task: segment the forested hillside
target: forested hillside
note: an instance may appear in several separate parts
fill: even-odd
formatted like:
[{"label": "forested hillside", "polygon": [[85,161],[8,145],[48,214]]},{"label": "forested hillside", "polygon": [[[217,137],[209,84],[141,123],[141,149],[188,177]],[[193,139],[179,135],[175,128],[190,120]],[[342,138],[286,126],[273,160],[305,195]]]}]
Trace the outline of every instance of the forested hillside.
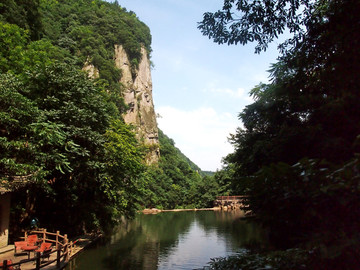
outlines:
[{"label": "forested hillside", "polygon": [[214,199],[219,191],[219,186],[215,179],[207,176],[202,176],[200,169],[177,149],[173,140],[169,138],[159,129],[160,148],[161,154],[160,163],[158,167],[152,167],[149,171],[149,189],[147,196],[146,205],[159,208],[184,208],[182,207],[192,208],[211,207]]},{"label": "forested hillside", "polygon": [[[132,127],[124,123],[122,114],[126,109],[122,97],[123,86],[119,81],[122,72],[114,66],[114,44],[122,44],[130,58],[133,71],[138,67],[141,45],[151,54],[151,37],[149,28],[139,20],[133,12],[128,12],[116,2],[110,3],[99,0],[69,0],[65,1],[47,0],[33,0],[25,1],[5,0],[0,3],[0,172],[1,186],[11,190],[13,194],[11,225],[13,232],[27,227],[31,217],[37,217],[42,227],[74,233],[102,230],[112,226],[121,216],[132,217],[137,209],[156,206],[162,208],[207,205],[213,198],[204,197],[207,178],[202,178],[197,167],[179,152],[166,136],[161,134],[161,162],[151,167],[146,166],[144,159],[147,148],[137,141]],[[99,71],[99,78],[90,78],[82,69],[86,63],[94,65]]]}]

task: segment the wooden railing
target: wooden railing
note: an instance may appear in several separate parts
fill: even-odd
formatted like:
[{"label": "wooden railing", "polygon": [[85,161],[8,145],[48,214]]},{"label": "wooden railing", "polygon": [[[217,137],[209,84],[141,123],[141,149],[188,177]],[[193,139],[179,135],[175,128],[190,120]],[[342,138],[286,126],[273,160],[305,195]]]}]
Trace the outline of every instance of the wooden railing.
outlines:
[{"label": "wooden railing", "polygon": [[[55,233],[48,232],[45,228],[44,230],[35,230],[28,233],[31,234],[36,234],[40,236],[40,240],[42,243],[47,242],[55,244],[55,250],[42,256],[38,251],[33,259],[23,260],[17,263],[8,264],[6,259],[3,262],[3,266],[0,266],[0,269],[5,270],[15,269],[19,268],[23,264],[31,262],[35,265],[34,270],[38,270],[47,266],[55,262],[57,267],[59,267],[62,261],[66,263],[68,262],[72,253],[73,248],[74,244],[73,242],[68,240],[67,234],[61,235],[59,231]],[[56,258],[51,260],[49,258],[48,262],[41,264],[41,259],[50,256],[56,252]],[[26,231],[25,234],[22,238],[26,241],[28,234]]]},{"label": "wooden railing", "polygon": [[245,199],[247,196],[242,195],[240,196],[218,196],[217,195],[216,200],[223,201],[237,201]]}]

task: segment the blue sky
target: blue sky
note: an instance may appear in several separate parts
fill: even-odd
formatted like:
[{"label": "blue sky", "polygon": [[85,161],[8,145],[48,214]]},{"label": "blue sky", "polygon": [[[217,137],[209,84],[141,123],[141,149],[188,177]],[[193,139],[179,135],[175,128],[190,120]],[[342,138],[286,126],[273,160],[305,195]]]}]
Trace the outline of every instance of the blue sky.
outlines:
[{"label": "blue sky", "polygon": [[153,89],[153,97],[156,111],[161,117],[157,119],[159,127],[164,133],[175,141],[175,145],[189,158],[203,170],[215,171],[221,168],[221,159],[234,150],[227,140],[230,133],[234,133],[236,128],[242,125],[237,116],[246,105],[253,102],[247,93],[257,84],[268,81],[268,70],[271,63],[275,63],[277,55],[276,43],[272,44],[265,53],[254,54],[254,44],[231,46],[215,44],[201,33],[197,28],[197,22],[201,21],[203,13],[220,9],[223,5],[223,0],[118,0],[119,4],[127,9],[135,12],[139,19],[149,26],[152,36],[152,56],[151,61],[155,64],[152,71]]}]

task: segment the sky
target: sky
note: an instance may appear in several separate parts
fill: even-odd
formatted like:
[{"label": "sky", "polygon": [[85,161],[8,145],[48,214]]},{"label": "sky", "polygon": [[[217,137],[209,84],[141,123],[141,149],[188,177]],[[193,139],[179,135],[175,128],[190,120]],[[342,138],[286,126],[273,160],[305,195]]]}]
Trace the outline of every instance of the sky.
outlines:
[{"label": "sky", "polygon": [[159,128],[169,137],[174,140],[175,144],[184,154],[204,171],[216,171],[222,168],[222,158],[233,151],[233,147],[228,141],[229,134],[234,134],[237,127],[241,127],[241,122],[238,118],[239,114],[252,100],[247,93],[260,82],[268,83],[268,71],[271,63],[275,63],[278,53],[276,49],[277,43],[271,44],[266,52],[259,54],[254,53],[255,44],[229,46],[225,44],[221,45],[216,44],[197,29],[198,22],[202,20],[202,16],[206,12],[216,11],[222,7],[223,0],[117,0],[121,6],[136,13],[137,17],[149,27],[152,35],[152,49],[151,60],[155,66],[152,71],[153,97],[156,113],[160,116],[157,120]]}]

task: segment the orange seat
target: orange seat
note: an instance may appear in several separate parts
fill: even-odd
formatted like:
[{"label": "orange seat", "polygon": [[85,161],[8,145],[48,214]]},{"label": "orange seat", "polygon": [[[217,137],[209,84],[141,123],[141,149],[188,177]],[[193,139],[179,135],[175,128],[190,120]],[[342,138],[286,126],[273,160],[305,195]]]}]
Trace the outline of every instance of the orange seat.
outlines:
[{"label": "orange seat", "polygon": [[16,250],[20,250],[22,246],[26,246],[29,244],[25,241],[17,241],[19,242],[14,242],[14,243]]},{"label": "orange seat", "polygon": [[47,257],[49,259],[52,248],[52,243],[48,243],[44,242],[39,246],[41,247],[34,251],[36,252],[40,252],[43,257]]},{"label": "orange seat", "polygon": [[35,245],[38,240],[38,236],[35,234],[31,235],[29,235],[26,240],[27,243],[28,241],[28,245]]},{"label": "orange seat", "polygon": [[25,241],[17,241],[19,242],[14,242],[14,246],[15,248],[14,253],[16,254],[23,253],[23,249],[22,249],[23,247],[28,245],[29,244]]},{"label": "orange seat", "polygon": [[15,255],[21,253],[23,253],[24,250],[23,247],[30,246],[35,246],[37,244],[38,240],[38,236],[35,234],[28,236],[25,241],[22,241],[14,242],[15,250]]},{"label": "orange seat", "polygon": [[40,249],[39,247],[36,251],[35,249],[35,252],[40,252],[44,253],[43,252],[48,250],[51,249],[52,243],[47,243],[45,242],[41,244]]}]

